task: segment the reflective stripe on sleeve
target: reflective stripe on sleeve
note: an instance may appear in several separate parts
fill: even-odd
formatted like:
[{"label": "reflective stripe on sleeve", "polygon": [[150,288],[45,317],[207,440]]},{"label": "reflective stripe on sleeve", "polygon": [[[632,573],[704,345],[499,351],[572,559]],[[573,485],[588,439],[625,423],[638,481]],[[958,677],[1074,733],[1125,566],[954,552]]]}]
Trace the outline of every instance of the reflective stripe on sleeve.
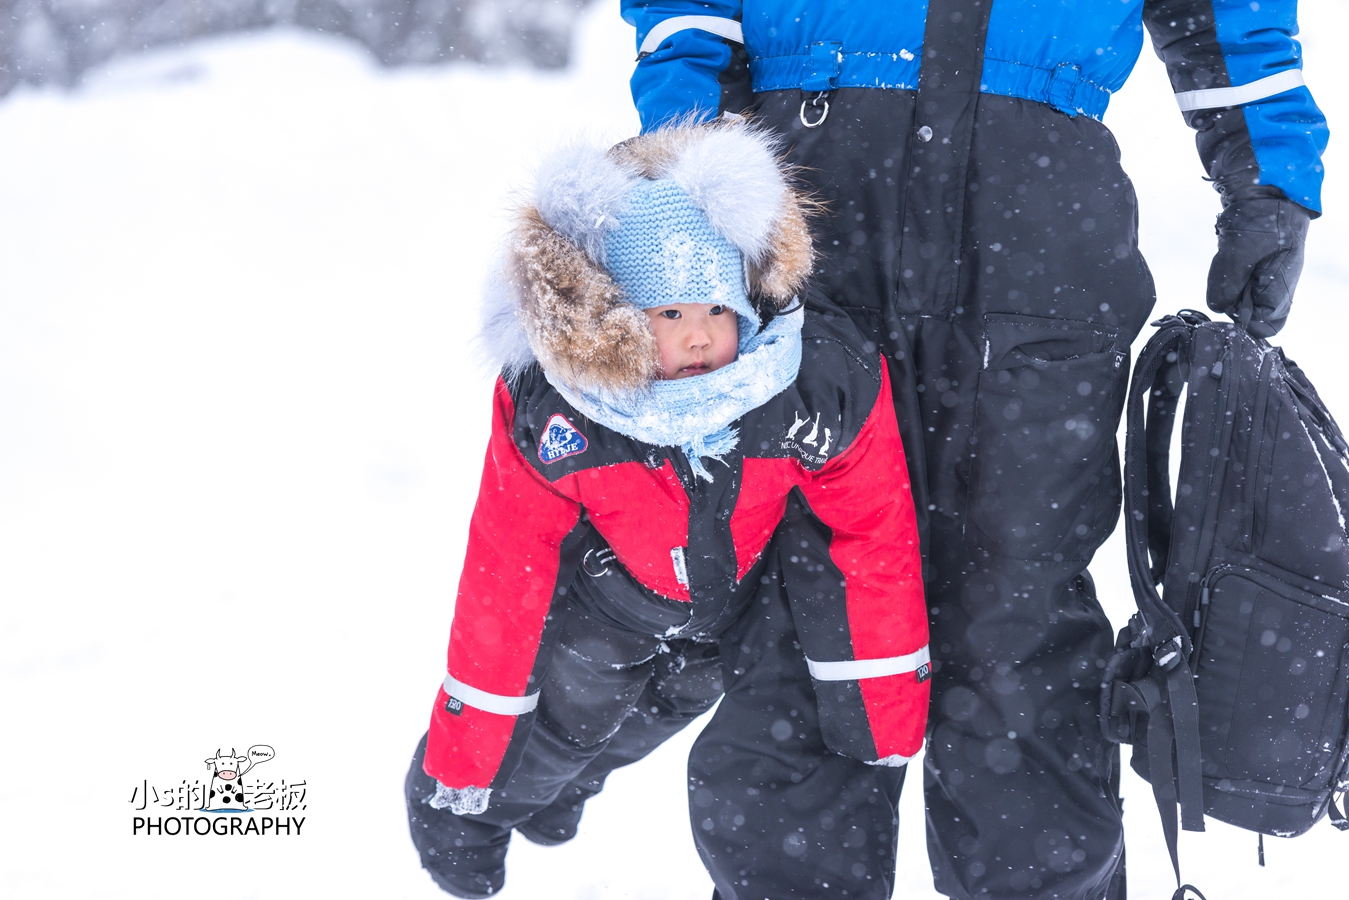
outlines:
[{"label": "reflective stripe on sleeve", "polygon": [[1182,112],[1238,106],[1264,99],[1304,85],[1304,78],[1301,69],[1289,69],[1244,85],[1176,93],[1175,97]]},{"label": "reflective stripe on sleeve", "polygon": [[806,658],[811,676],[818,681],[852,681],[913,672],[930,662],[929,646],[925,645],[917,651],[903,656],[867,660],[833,661],[822,662]]},{"label": "reflective stripe on sleeve", "polygon": [[690,29],[699,29],[738,43],[744,43],[741,22],[721,17],[692,15],[672,17],[661,21],[649,31],[639,50],[639,59],[654,52],[664,41],[677,32]]},{"label": "reflective stripe on sleeve", "polygon": [[507,716],[518,716],[533,711],[537,705],[539,696],[538,692],[520,697],[513,697],[488,693],[461,682],[447,674],[442,686],[449,696],[462,702],[467,705],[490,713]]}]

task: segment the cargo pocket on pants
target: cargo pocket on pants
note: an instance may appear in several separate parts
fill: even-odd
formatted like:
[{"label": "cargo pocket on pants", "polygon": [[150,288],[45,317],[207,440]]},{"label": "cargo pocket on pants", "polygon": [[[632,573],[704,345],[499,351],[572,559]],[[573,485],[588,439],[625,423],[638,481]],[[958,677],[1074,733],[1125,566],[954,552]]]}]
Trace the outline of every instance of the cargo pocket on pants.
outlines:
[{"label": "cargo pocket on pants", "polygon": [[1127,388],[1127,346],[1116,329],[1088,322],[991,313],[985,319],[984,360],[977,389],[965,534],[968,543],[1007,558],[1035,560],[1087,559],[1114,526],[1121,494],[1116,432]]}]

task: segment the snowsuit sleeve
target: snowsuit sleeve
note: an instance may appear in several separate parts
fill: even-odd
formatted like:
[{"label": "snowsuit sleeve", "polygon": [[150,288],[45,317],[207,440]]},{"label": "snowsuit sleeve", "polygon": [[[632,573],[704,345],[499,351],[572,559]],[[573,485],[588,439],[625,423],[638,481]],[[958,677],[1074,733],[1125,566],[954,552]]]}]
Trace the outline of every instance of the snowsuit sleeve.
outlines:
[{"label": "snowsuit sleeve", "polygon": [[822,730],[827,744],[837,753],[870,762],[900,765],[916,754],[922,743],[929,699],[928,631],[918,534],[907,468],[893,406],[887,370],[882,365],[880,391],[855,441],[800,487],[813,516],[788,524],[781,551],[793,618],[818,624],[797,628],[819,702]]},{"label": "snowsuit sleeve", "polygon": [[[719,114],[722,103],[722,77],[732,65],[733,49],[726,39],[697,25],[696,16],[736,23],[741,19],[741,2],[737,0],[622,0],[621,9],[624,20],[636,28],[636,46],[641,54],[631,80],[631,92],[645,133],[675,120],[690,117],[696,120],[707,120]],[[643,53],[643,46],[653,29],[661,28],[656,37],[669,32],[653,49]]]},{"label": "snowsuit sleeve", "polygon": [[1143,17],[1158,56],[1163,60],[1186,121],[1197,133],[1197,146],[1207,174],[1224,194],[1242,185],[1260,184],[1276,188],[1291,200],[1318,214],[1321,208],[1320,190],[1323,176],[1321,157],[1329,138],[1326,121],[1301,79],[1301,47],[1294,37],[1297,32],[1297,0],[1145,0]]},{"label": "snowsuit sleeve", "polygon": [[447,677],[438,693],[432,715],[424,766],[426,773],[449,788],[489,788],[498,777],[507,778],[513,766],[505,757],[515,731],[531,727],[545,660],[539,650],[556,588],[569,582],[576,569],[563,544],[580,520],[581,504],[555,491],[527,462],[515,442],[515,405],[506,384],[499,379],[495,389],[493,425],[479,492],[471,521],[463,573],[460,579],[448,650]]}]

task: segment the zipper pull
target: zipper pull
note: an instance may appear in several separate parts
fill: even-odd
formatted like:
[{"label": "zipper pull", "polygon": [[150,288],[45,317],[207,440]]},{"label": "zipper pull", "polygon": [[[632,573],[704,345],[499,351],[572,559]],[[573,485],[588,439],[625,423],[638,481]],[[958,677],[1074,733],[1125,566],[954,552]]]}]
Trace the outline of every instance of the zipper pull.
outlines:
[{"label": "zipper pull", "polygon": [[1201,593],[1201,601],[1199,606],[1194,612],[1193,617],[1194,627],[1196,630],[1200,627],[1201,619],[1201,610],[1207,607],[1210,601],[1210,590],[1208,582],[1206,578],[1202,586]]},{"label": "zipper pull", "polygon": [[1213,363],[1208,374],[1215,379],[1221,379],[1225,368],[1225,359],[1232,353],[1232,349],[1230,345],[1224,345],[1220,352],[1219,358]]}]

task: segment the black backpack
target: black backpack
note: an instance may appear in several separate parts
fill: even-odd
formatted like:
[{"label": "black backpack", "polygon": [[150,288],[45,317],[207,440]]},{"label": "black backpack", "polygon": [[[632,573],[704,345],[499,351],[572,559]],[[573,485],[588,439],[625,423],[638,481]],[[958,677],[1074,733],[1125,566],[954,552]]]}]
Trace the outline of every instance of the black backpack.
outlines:
[{"label": "black backpack", "polygon": [[[1102,721],[1109,739],[1135,745],[1131,765],[1153,788],[1179,886],[1177,804],[1185,830],[1202,831],[1204,814],[1263,835],[1298,836],[1328,813],[1337,828],[1349,829],[1334,796],[1349,787],[1349,473],[1349,445],[1303,372],[1279,350],[1237,327],[1189,310],[1163,319],[1137,361],[1128,398],[1124,503],[1129,568],[1138,611],[1121,632],[1102,687]],[[1173,506],[1168,456],[1181,392],[1186,394],[1177,495]]]}]

